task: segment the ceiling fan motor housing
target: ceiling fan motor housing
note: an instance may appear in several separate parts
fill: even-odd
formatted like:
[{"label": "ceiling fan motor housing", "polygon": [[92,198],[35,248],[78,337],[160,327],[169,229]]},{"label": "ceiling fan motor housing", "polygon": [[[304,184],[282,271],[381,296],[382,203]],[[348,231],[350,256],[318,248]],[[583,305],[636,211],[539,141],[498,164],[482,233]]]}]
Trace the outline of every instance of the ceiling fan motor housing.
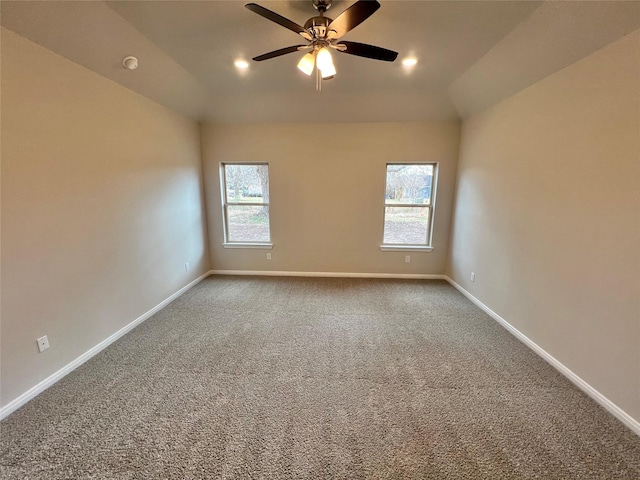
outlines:
[{"label": "ceiling fan motor housing", "polygon": [[322,16],[317,16],[309,19],[304,25],[304,30],[313,30],[315,38],[325,38],[327,34],[328,30],[328,26],[333,20],[330,18]]}]

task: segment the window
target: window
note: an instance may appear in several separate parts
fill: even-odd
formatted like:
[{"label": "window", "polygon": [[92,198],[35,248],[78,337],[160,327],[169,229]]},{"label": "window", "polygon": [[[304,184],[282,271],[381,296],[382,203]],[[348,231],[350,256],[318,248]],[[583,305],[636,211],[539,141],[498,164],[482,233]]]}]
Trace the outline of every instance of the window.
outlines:
[{"label": "window", "polygon": [[225,246],[270,246],[269,186],[268,163],[222,163],[221,168],[221,183],[225,241]]},{"label": "window", "polygon": [[386,190],[385,194],[383,248],[431,248],[431,242],[435,193],[435,182],[437,167],[436,163],[398,164],[387,164],[386,175]]}]

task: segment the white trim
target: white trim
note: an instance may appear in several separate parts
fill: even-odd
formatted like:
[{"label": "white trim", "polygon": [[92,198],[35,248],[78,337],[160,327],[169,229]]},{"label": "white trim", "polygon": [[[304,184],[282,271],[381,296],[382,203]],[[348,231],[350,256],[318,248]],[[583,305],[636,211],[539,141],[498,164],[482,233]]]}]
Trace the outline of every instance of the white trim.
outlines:
[{"label": "white trim", "polygon": [[220,275],[275,276],[308,277],[327,277],[340,278],[344,277],[353,278],[384,278],[407,279],[440,279],[445,280],[447,276],[438,274],[405,274],[383,273],[363,273],[341,272],[314,272],[292,271],[262,271],[240,270],[211,270],[209,274]]},{"label": "white trim", "polygon": [[5,418],[19,408],[84,363],[160,310],[175,299],[210,275],[209,271],[191,282],[151,309],[96,345],[59,370],[37,384],[10,402],[0,409],[0,420]]},{"label": "white trim", "polygon": [[382,245],[379,247],[381,251],[412,251],[425,252],[429,252],[433,251],[433,247],[429,246],[422,246],[400,245],[394,245],[388,244],[386,245]]},{"label": "white trim", "polygon": [[188,284],[147,312],[113,334],[95,346],[0,409],[0,421],[35,397],[150,317],[178,297],[210,275],[248,275],[271,276],[326,277],[375,278],[420,279],[442,279],[446,280],[472,302],[499,323],[519,340],[531,349],[634,432],[640,436],[640,423],[616,405],[564,365],[497,314],[448,276],[436,274],[399,274],[377,273],[313,272],[271,271],[215,270],[210,270]]},{"label": "white trim", "polygon": [[488,307],[448,276],[443,276],[446,280],[472,302],[500,324],[514,336],[546,361],[590,397],[613,415],[635,433],[640,436],[640,422],[636,420],[593,387],[586,382],[558,360]]},{"label": "white trim", "polygon": [[226,248],[249,249],[273,249],[273,243],[223,243],[223,247]]}]

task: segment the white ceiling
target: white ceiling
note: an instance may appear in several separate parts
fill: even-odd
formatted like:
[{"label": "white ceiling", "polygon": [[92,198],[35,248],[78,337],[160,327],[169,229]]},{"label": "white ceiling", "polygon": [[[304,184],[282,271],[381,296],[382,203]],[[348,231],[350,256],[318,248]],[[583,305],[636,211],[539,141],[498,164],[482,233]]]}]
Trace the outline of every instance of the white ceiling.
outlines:
[{"label": "white ceiling", "polygon": [[[454,119],[467,116],[501,100],[640,27],[640,1],[418,1],[380,0],[382,6],[375,14],[345,36],[345,40],[367,43],[398,51],[401,55],[394,64],[338,53],[333,57],[338,71],[336,78],[323,84],[323,92],[315,92],[315,81],[294,68],[302,53],[295,53],[258,63],[252,61],[248,71],[240,74],[233,65],[235,58],[248,58],[280,48],[305,42],[298,35],[245,9],[243,1],[230,0],[222,1],[44,1],[1,1],[1,25],[145,96],[182,113],[198,118],[221,122],[304,122],[407,121]],[[310,1],[253,1],[300,24],[317,14]],[[134,71],[125,70],[120,63],[127,54],[139,57],[140,67]],[[335,0],[327,16],[334,18],[354,2]],[[399,60],[409,55],[417,56],[419,62],[412,72],[405,72]]]}]

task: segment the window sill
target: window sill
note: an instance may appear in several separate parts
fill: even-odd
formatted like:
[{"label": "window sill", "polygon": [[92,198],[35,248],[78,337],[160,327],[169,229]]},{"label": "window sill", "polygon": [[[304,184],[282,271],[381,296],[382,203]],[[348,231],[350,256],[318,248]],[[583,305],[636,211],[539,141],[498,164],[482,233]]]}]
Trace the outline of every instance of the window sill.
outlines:
[{"label": "window sill", "polygon": [[273,249],[273,243],[223,243],[223,248],[252,249]]},{"label": "window sill", "polygon": [[400,245],[381,245],[380,248],[381,251],[406,251],[431,252],[433,249],[433,247],[427,246],[422,246]]}]

